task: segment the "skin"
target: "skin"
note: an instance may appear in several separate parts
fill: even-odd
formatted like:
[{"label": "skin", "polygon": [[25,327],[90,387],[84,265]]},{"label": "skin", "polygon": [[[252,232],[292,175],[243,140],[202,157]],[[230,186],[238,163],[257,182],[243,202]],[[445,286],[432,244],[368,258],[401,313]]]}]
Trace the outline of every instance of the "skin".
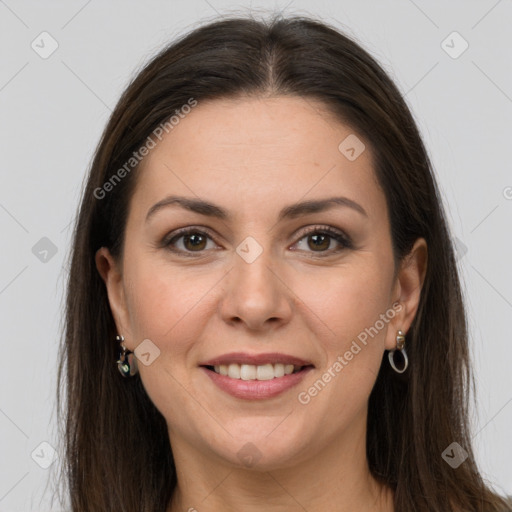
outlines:
[{"label": "skin", "polygon": [[[351,162],[338,150],[338,144],[355,131],[336,120],[318,102],[297,97],[222,99],[199,103],[146,157],[130,204],[123,257],[117,262],[105,247],[96,252],[96,265],[106,285],[116,326],[131,351],[147,338],[161,351],[150,365],[137,364],[147,393],[166,420],[178,474],[178,486],[167,511],[261,511],[262,502],[268,512],[338,510],[393,511],[393,491],[379,484],[368,471],[365,449],[368,400],[385,350],[395,348],[397,329],[407,332],[417,310],[427,262],[426,240],[417,240],[409,256],[394,266],[386,199],[376,180],[369,142],[359,157]],[[233,351],[252,353],[281,352],[303,358],[316,366],[299,385],[273,398],[257,401],[234,398],[217,388],[197,365],[211,358]],[[309,389],[363,331],[396,303],[402,308],[307,405],[298,402],[298,393]],[[361,205],[367,216],[349,207],[338,207],[278,222],[277,216],[282,207],[304,200],[320,199],[342,195]],[[220,220],[174,206],[160,209],[146,222],[147,210],[170,194],[204,199],[228,210],[233,218]],[[187,225],[209,231],[211,238],[199,239],[200,250],[182,237],[174,242],[178,254],[160,244],[167,235]],[[354,246],[346,248],[331,237],[316,244],[312,233],[302,234],[306,226],[330,226],[347,234]],[[247,263],[235,250],[248,235],[254,238],[264,251],[253,263]],[[236,453],[247,443],[252,443],[261,457],[251,468],[244,465]]]}]

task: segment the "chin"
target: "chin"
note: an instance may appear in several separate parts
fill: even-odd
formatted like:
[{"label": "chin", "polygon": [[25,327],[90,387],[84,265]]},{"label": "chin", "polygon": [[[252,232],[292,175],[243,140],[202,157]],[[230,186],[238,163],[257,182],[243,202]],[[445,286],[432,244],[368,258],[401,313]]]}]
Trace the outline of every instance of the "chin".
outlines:
[{"label": "chin", "polygon": [[269,423],[268,419],[261,425],[255,424],[251,429],[241,430],[235,430],[236,434],[223,436],[226,443],[218,446],[218,442],[209,443],[209,448],[229,464],[241,468],[257,471],[269,471],[293,466],[297,464],[306,456],[306,452],[311,449],[311,444],[303,435],[304,430],[297,427],[291,430],[289,424],[281,432],[277,433],[276,424],[283,420],[276,421],[274,417],[273,430],[268,428]]}]

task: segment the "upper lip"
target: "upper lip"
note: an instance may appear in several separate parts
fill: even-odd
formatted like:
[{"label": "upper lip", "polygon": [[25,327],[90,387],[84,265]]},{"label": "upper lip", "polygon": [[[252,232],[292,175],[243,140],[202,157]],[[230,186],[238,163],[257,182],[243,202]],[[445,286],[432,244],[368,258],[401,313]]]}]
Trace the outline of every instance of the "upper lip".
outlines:
[{"label": "upper lip", "polygon": [[227,365],[231,363],[253,365],[257,366],[267,364],[292,364],[295,366],[313,366],[312,363],[297,357],[291,355],[280,353],[272,353],[252,354],[240,352],[233,352],[216,357],[204,362],[200,363],[200,366],[208,366]]}]

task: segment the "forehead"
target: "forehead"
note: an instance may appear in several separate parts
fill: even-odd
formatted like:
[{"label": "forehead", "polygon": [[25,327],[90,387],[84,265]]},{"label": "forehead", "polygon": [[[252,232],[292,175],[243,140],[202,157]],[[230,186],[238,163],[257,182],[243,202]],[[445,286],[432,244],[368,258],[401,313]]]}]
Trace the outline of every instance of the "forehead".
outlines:
[{"label": "forehead", "polygon": [[[169,131],[143,161],[135,193],[137,197],[134,208],[150,206],[170,193],[210,199],[239,208],[252,203],[271,208],[305,199],[323,198],[336,192],[363,203],[366,210],[378,212],[383,205],[383,197],[375,179],[371,151],[368,143],[349,126],[342,123],[320,101],[293,96],[284,97],[223,99],[200,102]],[[347,145],[355,148],[356,158],[347,158]]]}]

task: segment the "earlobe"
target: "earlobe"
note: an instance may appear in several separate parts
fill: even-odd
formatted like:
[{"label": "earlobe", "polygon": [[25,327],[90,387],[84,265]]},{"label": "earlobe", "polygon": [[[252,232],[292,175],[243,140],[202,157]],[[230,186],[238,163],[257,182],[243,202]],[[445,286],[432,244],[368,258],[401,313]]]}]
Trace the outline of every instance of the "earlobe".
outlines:
[{"label": "earlobe", "polygon": [[428,257],[428,250],[426,242],[424,238],[418,238],[415,242],[410,252],[402,261],[397,278],[397,295],[395,300],[399,302],[401,306],[401,310],[396,316],[390,324],[387,338],[386,349],[393,349],[396,345],[396,334],[398,330],[407,333],[413,321],[419,306],[420,299],[426,273]]},{"label": "earlobe", "polygon": [[95,259],[96,267],[100,275],[106,286],[109,303],[118,333],[126,335],[129,334],[127,330],[129,325],[124,291],[122,274],[117,261],[106,247],[102,247],[95,253]]}]

